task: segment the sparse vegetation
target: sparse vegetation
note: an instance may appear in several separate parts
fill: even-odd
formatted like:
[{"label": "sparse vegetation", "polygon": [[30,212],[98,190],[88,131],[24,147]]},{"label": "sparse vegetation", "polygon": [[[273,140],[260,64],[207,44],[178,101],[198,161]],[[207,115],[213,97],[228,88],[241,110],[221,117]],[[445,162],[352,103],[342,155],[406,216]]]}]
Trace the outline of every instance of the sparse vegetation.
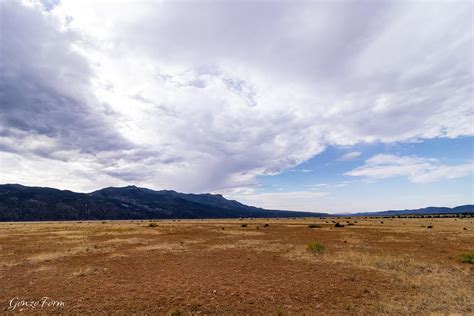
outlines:
[{"label": "sparse vegetation", "polygon": [[287,315],[281,306],[277,306],[275,309],[276,316],[285,316]]},{"label": "sparse vegetation", "polygon": [[178,308],[174,309],[173,312],[172,310],[170,316],[181,316],[182,314],[180,310],[181,309],[176,309]]},{"label": "sparse vegetation", "polygon": [[[474,289],[471,284],[474,253],[470,242],[474,235],[474,226],[471,220],[462,218],[412,219],[403,218],[385,219],[388,225],[380,225],[380,219],[358,217],[356,226],[338,229],[320,219],[267,219],[185,220],[179,221],[165,220],[88,222],[0,223],[0,268],[3,272],[0,302],[11,300],[10,293],[21,293],[28,282],[18,282],[24,275],[35,273],[32,289],[54,287],[64,301],[74,302],[76,296],[83,295],[89,304],[79,304],[73,308],[76,314],[89,314],[99,310],[112,314],[118,310],[128,313],[136,305],[122,296],[124,287],[140,292],[141,308],[140,313],[173,315],[210,314],[229,314],[276,315],[276,306],[281,306],[281,315],[298,315],[314,311],[321,315],[412,315],[449,314],[470,315],[474,310]],[[211,288],[202,285],[202,278],[207,275],[209,267],[214,267]],[[279,293],[271,300],[266,296],[255,297],[257,293],[267,293],[267,288],[278,289]],[[127,280],[123,287],[112,286],[117,279]],[[310,230],[309,225],[318,223],[325,229]],[[243,291],[239,281],[244,276],[244,285],[253,291]],[[348,218],[342,217],[337,222],[349,226]],[[436,229],[419,228],[423,224],[436,226]],[[285,295],[299,298],[289,302],[284,299]],[[173,284],[180,284],[179,299],[175,299],[178,292]],[[146,267],[146,271],[130,268],[135,265],[139,268]],[[149,224],[156,224],[159,228],[147,228]],[[249,270],[258,272],[248,277]],[[240,228],[241,224],[247,224],[249,228]],[[60,282],[65,276],[70,282]],[[152,305],[160,301],[159,309]],[[182,267],[173,268],[178,261]],[[272,229],[263,228],[266,222]],[[91,283],[96,289],[91,292]]]},{"label": "sparse vegetation", "polygon": [[344,227],[344,225],[338,222],[335,224],[335,227],[339,228]]},{"label": "sparse vegetation", "polygon": [[269,224],[267,223],[263,225],[265,226],[263,227],[269,227]]},{"label": "sparse vegetation", "polygon": [[149,224],[148,227],[158,227],[158,224],[157,224],[153,222]]},{"label": "sparse vegetation", "polygon": [[472,252],[465,252],[460,255],[461,262],[465,263],[469,263],[474,264],[474,251],[470,251]]},{"label": "sparse vegetation", "polygon": [[242,224],[239,226],[244,228],[248,226],[247,224]]},{"label": "sparse vegetation", "polygon": [[314,224],[309,224],[308,227],[311,228],[321,228],[322,226],[318,224],[316,224],[312,223]]},{"label": "sparse vegetation", "polygon": [[324,252],[325,248],[322,244],[316,241],[310,241],[306,246],[306,250],[312,253],[321,254]]}]

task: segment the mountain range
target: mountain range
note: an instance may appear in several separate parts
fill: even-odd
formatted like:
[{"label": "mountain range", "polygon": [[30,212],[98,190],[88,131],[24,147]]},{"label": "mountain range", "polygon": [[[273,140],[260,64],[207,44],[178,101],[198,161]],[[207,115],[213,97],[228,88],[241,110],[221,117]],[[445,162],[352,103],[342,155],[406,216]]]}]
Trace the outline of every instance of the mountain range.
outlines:
[{"label": "mountain range", "polygon": [[0,221],[44,221],[67,220],[93,220],[158,219],[186,219],[260,217],[312,217],[329,216],[329,214],[319,213],[270,210],[245,205],[234,200],[229,200],[218,194],[188,194],[167,190],[156,191],[135,186],[119,187],[110,187],[89,193],[81,193],[45,187],[30,187],[17,184],[0,185]]},{"label": "mountain range", "polygon": [[365,212],[361,213],[349,214],[352,216],[389,216],[406,215],[410,214],[411,215],[434,214],[447,214],[458,213],[456,214],[463,213],[474,213],[474,205],[461,205],[463,206],[452,207],[454,208],[444,207],[429,207],[417,209],[395,210],[382,211],[376,212]]},{"label": "mountain range", "polygon": [[[90,193],[81,193],[45,187],[30,187],[17,184],[0,185],[0,221],[49,221],[72,220],[116,220],[139,219],[189,219],[258,217],[262,218],[289,217],[321,217],[336,216],[324,213],[303,212],[276,210],[270,210],[246,205],[234,200],[229,200],[218,194],[189,194],[168,190],[157,191],[133,186],[104,188]],[[441,207],[432,207],[410,210],[395,210],[350,214],[338,214],[349,216],[388,216],[414,214],[469,213],[474,212],[474,205],[464,205],[453,208]]]}]

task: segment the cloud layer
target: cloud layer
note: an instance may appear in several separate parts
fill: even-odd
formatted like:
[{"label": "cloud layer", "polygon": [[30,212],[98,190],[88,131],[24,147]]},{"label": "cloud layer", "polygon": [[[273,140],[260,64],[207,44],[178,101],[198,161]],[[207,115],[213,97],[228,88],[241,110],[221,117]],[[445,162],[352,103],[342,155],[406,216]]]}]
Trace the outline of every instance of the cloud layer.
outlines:
[{"label": "cloud layer", "polygon": [[346,173],[346,175],[353,176],[363,177],[369,180],[377,180],[402,176],[407,177],[412,183],[426,183],[433,182],[445,179],[453,179],[467,176],[474,172],[474,165],[472,162],[464,164],[454,165],[449,165],[441,164],[437,159],[430,159],[408,156],[398,156],[394,155],[380,154],[368,159],[363,166],[357,168]]},{"label": "cloud layer", "polygon": [[[222,191],[254,186],[257,175],[274,174],[297,165],[320,153],[329,145],[349,145],[361,142],[392,142],[428,138],[473,135],[472,17],[472,2],[427,3],[397,2],[370,3],[316,2],[125,2],[64,0],[57,5],[10,1],[1,1],[0,150],[0,182],[49,185],[78,190],[91,190],[104,185],[136,184],[153,188],[170,188],[186,191]],[[372,164],[356,171],[367,177]],[[441,177],[428,172],[426,179]]]}]

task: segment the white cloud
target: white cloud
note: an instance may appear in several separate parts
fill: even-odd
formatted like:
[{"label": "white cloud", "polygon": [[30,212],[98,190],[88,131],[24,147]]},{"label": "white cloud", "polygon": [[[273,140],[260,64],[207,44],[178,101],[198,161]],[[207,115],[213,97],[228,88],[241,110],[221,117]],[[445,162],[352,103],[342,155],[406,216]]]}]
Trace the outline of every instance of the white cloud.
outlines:
[{"label": "white cloud", "polygon": [[293,172],[308,173],[315,171],[312,169],[290,169],[289,171]]},{"label": "white cloud", "polygon": [[[79,190],[90,190],[90,175],[80,172],[86,166],[104,181],[96,185],[130,182],[153,188],[171,188],[184,191],[215,191],[253,186],[257,175],[274,174],[297,165],[320,153],[329,145],[345,145],[373,141],[390,142],[426,138],[472,135],[472,38],[467,30],[472,28],[471,2],[403,3],[385,1],[369,6],[357,3],[327,2],[231,2],[75,1],[64,0],[49,12],[41,12],[41,6],[26,7],[12,1],[2,1],[2,42],[0,110],[0,165],[16,154],[29,164],[48,171],[42,178],[23,169],[0,174],[0,182],[4,182],[14,174],[27,183],[53,183],[72,168],[75,181],[59,182],[53,186]],[[39,158],[48,160],[49,164],[39,163]]]},{"label": "white cloud", "polygon": [[227,198],[234,199],[246,204],[265,208],[269,209],[282,210],[307,211],[316,211],[321,208],[321,201],[330,194],[328,192],[308,191],[295,191],[291,192],[252,193],[242,194],[230,194],[226,195]]},{"label": "white cloud", "polygon": [[398,156],[394,155],[380,154],[368,159],[363,166],[356,168],[344,174],[346,175],[364,177],[369,180],[376,180],[403,176],[408,178],[412,183],[426,183],[433,182],[445,179],[453,179],[467,176],[473,173],[474,169],[474,163],[470,163],[457,165],[443,165],[438,160],[434,159],[421,158],[412,156]]},{"label": "white cloud", "polygon": [[342,161],[346,161],[354,159],[360,156],[361,154],[360,152],[354,151],[355,152],[350,152],[345,154],[341,156],[338,160]]}]

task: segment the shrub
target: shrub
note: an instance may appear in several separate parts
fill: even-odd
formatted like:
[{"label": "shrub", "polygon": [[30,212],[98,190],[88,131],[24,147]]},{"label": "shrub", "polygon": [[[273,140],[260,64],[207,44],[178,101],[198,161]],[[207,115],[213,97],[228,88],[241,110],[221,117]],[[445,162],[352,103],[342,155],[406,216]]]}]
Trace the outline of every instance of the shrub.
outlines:
[{"label": "shrub", "polygon": [[149,224],[148,227],[158,227],[158,225],[157,224],[152,222],[152,223]]},{"label": "shrub", "polygon": [[275,310],[277,316],[285,316],[286,314],[282,307],[281,306],[277,306]]},{"label": "shrub", "polygon": [[170,316],[181,316],[182,314],[180,310],[179,309],[175,309],[171,312]]},{"label": "shrub", "polygon": [[318,224],[309,224],[308,227],[311,228],[321,228],[322,226]]},{"label": "shrub", "polygon": [[335,227],[344,227],[344,225],[338,222],[335,224]]},{"label": "shrub", "polygon": [[265,226],[263,227],[269,227],[269,224],[267,223],[263,225]]},{"label": "shrub", "polygon": [[241,224],[241,227],[247,227],[247,224]]},{"label": "shrub", "polygon": [[432,229],[433,227],[434,226],[430,225],[426,227],[429,229]]},{"label": "shrub", "polygon": [[474,252],[465,252],[460,255],[461,262],[465,263],[469,263],[474,264]]},{"label": "shrub", "polygon": [[346,225],[350,226],[354,226],[356,224],[352,223],[349,223]]},{"label": "shrub", "polygon": [[321,244],[320,243],[315,241],[310,241],[306,246],[307,251],[311,252],[312,253],[322,254],[324,251],[325,247]]}]

